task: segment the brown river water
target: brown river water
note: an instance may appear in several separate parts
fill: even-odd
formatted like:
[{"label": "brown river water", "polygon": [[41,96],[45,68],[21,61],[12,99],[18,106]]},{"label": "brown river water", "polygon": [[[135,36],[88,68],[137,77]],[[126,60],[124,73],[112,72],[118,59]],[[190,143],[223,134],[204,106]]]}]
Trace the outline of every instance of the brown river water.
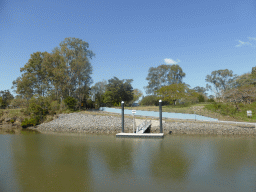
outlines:
[{"label": "brown river water", "polygon": [[250,136],[213,136],[205,135],[199,136],[195,135],[191,136],[187,135],[166,135],[163,139],[135,138],[117,138],[113,135],[50,134],[38,134],[26,132],[18,135],[6,134],[0,136],[0,191],[22,191],[26,192],[35,191],[150,191],[223,191],[227,192],[242,191],[256,191],[256,137]]}]

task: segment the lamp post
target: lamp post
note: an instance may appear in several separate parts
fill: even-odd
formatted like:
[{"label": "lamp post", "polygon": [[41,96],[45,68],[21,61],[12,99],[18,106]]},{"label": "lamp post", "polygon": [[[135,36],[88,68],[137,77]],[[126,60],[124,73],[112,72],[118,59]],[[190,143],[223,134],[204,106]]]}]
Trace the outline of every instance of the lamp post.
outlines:
[{"label": "lamp post", "polygon": [[134,128],[135,130],[135,116],[136,110],[132,110],[133,118],[133,133],[135,133]]},{"label": "lamp post", "polygon": [[121,103],[122,111],[121,109],[122,119],[122,133],[124,133],[124,101],[122,101]]},{"label": "lamp post", "polygon": [[159,115],[160,129],[160,133],[163,133],[162,124],[162,100],[159,100]]}]

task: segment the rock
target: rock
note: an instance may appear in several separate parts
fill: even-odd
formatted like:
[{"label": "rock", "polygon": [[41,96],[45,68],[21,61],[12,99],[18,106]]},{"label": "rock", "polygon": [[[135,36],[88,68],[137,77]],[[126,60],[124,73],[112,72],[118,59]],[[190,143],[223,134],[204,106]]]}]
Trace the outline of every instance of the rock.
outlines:
[{"label": "rock", "polygon": [[6,119],[5,117],[5,122],[10,122],[11,118],[7,117]]}]

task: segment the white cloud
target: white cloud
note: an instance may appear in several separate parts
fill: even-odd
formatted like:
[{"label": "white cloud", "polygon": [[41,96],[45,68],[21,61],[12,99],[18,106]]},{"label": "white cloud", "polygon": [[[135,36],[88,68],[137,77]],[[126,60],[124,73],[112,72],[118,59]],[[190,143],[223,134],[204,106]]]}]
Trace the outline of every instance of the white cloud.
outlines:
[{"label": "white cloud", "polygon": [[252,37],[248,37],[250,41],[251,40],[256,40],[256,38]]},{"label": "white cloud", "polygon": [[245,42],[246,41],[237,40],[239,43],[240,44],[236,45],[236,47],[247,46],[248,45],[254,47],[256,46],[252,45],[254,44],[250,42],[255,41],[256,41],[256,38],[252,37],[248,37],[249,41]]},{"label": "white cloud", "polygon": [[174,61],[174,60],[170,58],[167,58],[163,60],[166,62],[164,63],[169,64],[176,64],[180,62],[180,61],[178,58],[177,61]]}]

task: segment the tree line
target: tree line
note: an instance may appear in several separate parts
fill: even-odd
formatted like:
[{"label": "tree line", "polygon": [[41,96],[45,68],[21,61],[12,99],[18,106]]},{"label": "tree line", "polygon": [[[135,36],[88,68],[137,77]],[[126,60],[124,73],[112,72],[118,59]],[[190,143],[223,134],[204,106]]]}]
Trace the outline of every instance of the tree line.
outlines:
[{"label": "tree line", "polygon": [[[45,114],[54,114],[56,111],[68,108],[74,110],[84,108],[98,108],[101,106],[120,106],[121,101],[125,101],[125,105],[129,106],[136,101],[143,95],[141,91],[132,87],[133,79],[119,79],[116,77],[98,82],[94,86],[90,86],[93,82],[92,77],[92,67],[90,61],[96,56],[89,48],[89,44],[81,39],[75,38],[65,38],[58,46],[53,49],[51,53],[45,52],[37,52],[33,53],[27,63],[20,70],[21,76],[14,80],[12,88],[17,95],[14,99],[10,92],[6,90],[0,92],[0,107],[5,108],[10,105],[22,107],[26,108],[26,112],[41,120]],[[186,75],[178,64],[170,65],[166,65],[162,64],[157,67],[150,67],[146,79],[149,82],[145,88],[147,95],[143,97],[139,104],[144,105],[157,105],[159,99],[163,100],[163,104],[168,105],[187,104],[208,101],[213,101],[232,102],[236,104],[240,102],[250,103],[254,101],[256,96],[256,67],[253,67],[251,73],[247,73],[240,76],[233,74],[233,71],[226,69],[213,71],[211,74],[206,76],[205,80],[208,84],[204,87],[197,86],[193,88],[183,82],[183,79]],[[215,99],[212,95],[207,96],[209,89],[215,93]]]}]

